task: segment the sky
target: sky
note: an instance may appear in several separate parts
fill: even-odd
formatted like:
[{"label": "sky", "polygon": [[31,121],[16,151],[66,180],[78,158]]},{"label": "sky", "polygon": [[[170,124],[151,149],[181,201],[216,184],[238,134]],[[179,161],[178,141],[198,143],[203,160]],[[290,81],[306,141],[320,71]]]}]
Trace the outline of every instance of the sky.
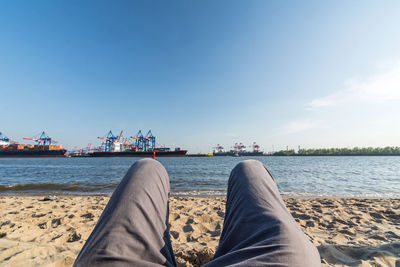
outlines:
[{"label": "sky", "polygon": [[219,143],[228,150],[236,141],[249,146],[254,140],[266,151],[294,148],[400,146],[400,1],[394,1],[182,1],[100,1],[63,1],[59,0],[17,1],[8,0],[0,2],[0,132],[14,140],[22,142],[22,137],[31,137],[45,131],[63,146],[69,148],[101,145],[98,136],[104,136],[111,129],[116,136],[123,129],[125,137],[134,135],[141,129],[144,133],[151,129],[159,145],[188,149],[190,153],[208,153]]}]

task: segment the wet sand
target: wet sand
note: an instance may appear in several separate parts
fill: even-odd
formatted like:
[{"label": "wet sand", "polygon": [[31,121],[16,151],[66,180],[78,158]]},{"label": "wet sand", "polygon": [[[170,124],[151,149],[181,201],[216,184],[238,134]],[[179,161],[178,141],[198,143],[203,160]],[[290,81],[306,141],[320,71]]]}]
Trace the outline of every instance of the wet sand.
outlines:
[{"label": "wet sand", "polygon": [[[324,198],[284,198],[288,208],[305,233],[318,248],[321,255],[323,266],[400,266],[400,200],[388,199]],[[71,266],[84,243],[90,234],[109,198],[102,196],[60,196],[47,198],[42,196],[0,196],[0,266]],[[216,249],[223,224],[225,197],[171,197],[170,202],[170,227],[171,238],[177,261],[179,266],[198,266],[211,260]]]}]

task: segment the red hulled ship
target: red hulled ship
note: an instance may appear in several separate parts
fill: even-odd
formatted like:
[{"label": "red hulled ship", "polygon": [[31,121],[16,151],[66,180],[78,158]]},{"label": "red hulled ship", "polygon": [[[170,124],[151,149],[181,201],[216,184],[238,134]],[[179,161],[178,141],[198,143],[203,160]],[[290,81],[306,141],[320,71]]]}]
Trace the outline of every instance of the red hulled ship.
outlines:
[{"label": "red hulled ship", "polygon": [[53,145],[58,142],[55,141],[44,133],[43,131],[38,137],[24,138],[26,140],[30,140],[36,142],[36,145],[24,144],[19,144],[15,141],[11,140],[5,136],[0,133],[0,158],[16,158],[47,157],[64,157],[67,149],[63,149],[60,145]]},{"label": "red hulled ship", "polygon": [[94,157],[185,157],[187,152],[187,151],[180,148],[176,148],[173,150],[167,147],[161,146],[156,146],[156,137],[152,133],[150,129],[146,135],[142,134],[141,129],[136,136],[132,136],[129,138],[122,138],[123,131],[122,130],[119,136],[114,136],[111,130],[105,137],[97,137],[100,139],[104,140],[104,141],[100,148],[96,149],[92,152],[89,153],[89,156]]}]

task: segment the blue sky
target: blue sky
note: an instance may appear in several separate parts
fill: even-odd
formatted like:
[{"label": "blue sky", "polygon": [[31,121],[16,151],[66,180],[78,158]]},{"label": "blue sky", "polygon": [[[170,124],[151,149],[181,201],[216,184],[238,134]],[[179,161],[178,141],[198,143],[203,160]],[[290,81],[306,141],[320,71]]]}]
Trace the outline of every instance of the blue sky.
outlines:
[{"label": "blue sky", "polygon": [[339,147],[399,145],[400,119],[400,2],[394,1],[102,1],[91,1],[3,1],[0,5],[0,83],[1,131],[12,138],[22,142],[22,137],[30,137],[44,130],[67,148],[84,146],[88,143],[100,144],[96,137],[105,135],[110,129],[117,134],[122,129],[129,135],[134,135],[140,128],[144,131],[151,129],[161,144],[186,148],[191,152],[209,152],[218,143],[228,148],[236,142],[248,144],[256,141],[267,151],[291,147]]}]

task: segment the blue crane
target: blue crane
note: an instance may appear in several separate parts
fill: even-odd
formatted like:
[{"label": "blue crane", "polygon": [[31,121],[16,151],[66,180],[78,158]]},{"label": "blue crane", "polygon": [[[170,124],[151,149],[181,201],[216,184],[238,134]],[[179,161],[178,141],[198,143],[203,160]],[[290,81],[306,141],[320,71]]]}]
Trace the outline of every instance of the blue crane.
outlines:
[{"label": "blue crane", "polygon": [[133,139],[135,139],[135,146],[137,150],[141,151],[145,151],[154,150],[156,145],[156,138],[152,133],[150,129],[146,135],[145,137],[140,129],[139,131],[136,135],[131,137]]},{"label": "blue crane", "polygon": [[0,132],[0,141],[6,142],[9,143],[10,141],[11,140]]},{"label": "blue crane", "polygon": [[149,130],[146,136],[148,141],[148,145],[149,145],[151,150],[154,150],[156,145],[155,146],[156,142],[156,137],[152,134],[151,130]]},{"label": "blue crane", "polygon": [[25,140],[31,140],[37,142],[37,145],[51,145],[58,142],[53,139],[50,137],[43,131],[41,134],[31,138],[22,138]]},{"label": "blue crane", "polygon": [[121,133],[119,136],[114,136],[114,135],[111,130],[110,130],[106,136],[104,137],[98,137],[98,139],[102,139],[105,140],[105,152],[111,152],[112,148],[114,144],[114,143],[119,141],[122,135],[122,130]]}]

